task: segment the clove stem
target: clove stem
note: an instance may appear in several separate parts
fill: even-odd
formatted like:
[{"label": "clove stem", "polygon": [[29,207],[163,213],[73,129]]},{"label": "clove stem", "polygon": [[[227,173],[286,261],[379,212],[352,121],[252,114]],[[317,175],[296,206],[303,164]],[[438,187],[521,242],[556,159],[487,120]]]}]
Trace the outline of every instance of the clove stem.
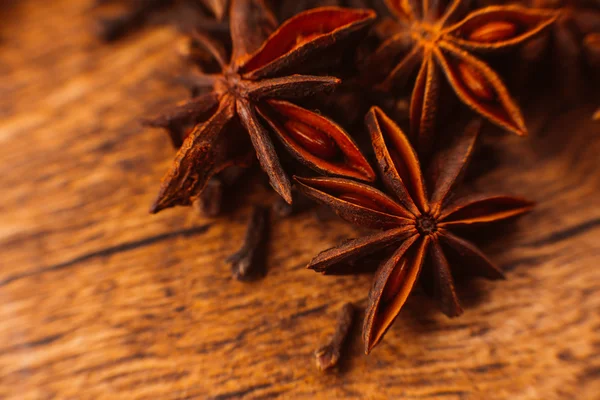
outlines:
[{"label": "clove stem", "polygon": [[315,357],[317,366],[319,370],[324,371],[336,366],[340,358],[342,348],[347,337],[354,318],[355,311],[353,305],[350,303],[345,303],[342,307],[338,315],[336,329],[333,335],[330,339],[328,343],[315,351]]},{"label": "clove stem", "polygon": [[264,257],[268,234],[268,221],[269,213],[267,208],[259,206],[255,206],[249,220],[246,233],[242,247],[235,253],[230,256],[227,260],[231,265],[232,273],[235,278],[239,280],[248,280],[264,271]]}]

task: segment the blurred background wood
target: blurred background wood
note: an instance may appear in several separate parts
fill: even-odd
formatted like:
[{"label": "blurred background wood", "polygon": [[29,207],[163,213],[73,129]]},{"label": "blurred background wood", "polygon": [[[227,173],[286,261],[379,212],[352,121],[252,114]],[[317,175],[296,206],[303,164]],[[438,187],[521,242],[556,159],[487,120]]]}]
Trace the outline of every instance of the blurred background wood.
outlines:
[{"label": "blurred background wood", "polygon": [[420,293],[413,295],[383,343],[369,357],[363,356],[358,325],[338,372],[322,374],[314,365],[313,351],[333,332],[336,313],[345,301],[365,306],[371,276],[324,277],[302,268],[315,253],[355,234],[351,227],[337,221],[322,222],[305,214],[275,224],[266,279],[244,284],[233,279],[223,259],[239,247],[252,201],[267,201],[259,193],[228,217],[207,220],[190,209],[178,208],[152,216],[146,212],[174,153],[164,132],[141,128],[136,119],[187,96],[167,78],[178,64],[175,42],[179,33],[167,27],[151,27],[111,46],[98,43],[91,30],[93,18],[84,1],[54,0],[2,2],[0,33],[0,218],[0,399],[191,399],[339,398],[344,399],[597,399],[600,391],[600,223],[599,124],[590,121],[594,106],[558,113],[524,140],[506,134],[493,139],[500,166],[472,183],[481,190],[522,194],[540,202],[537,208],[494,242],[483,240],[487,253],[505,269],[508,279],[500,282],[470,281],[460,287],[466,313],[460,319],[447,319]]}]

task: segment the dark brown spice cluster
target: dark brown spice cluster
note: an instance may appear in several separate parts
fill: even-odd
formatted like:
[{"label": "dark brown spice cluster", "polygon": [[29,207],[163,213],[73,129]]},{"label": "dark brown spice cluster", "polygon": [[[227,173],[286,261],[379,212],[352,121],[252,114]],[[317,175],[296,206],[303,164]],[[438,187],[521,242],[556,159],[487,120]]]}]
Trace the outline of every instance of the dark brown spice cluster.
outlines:
[{"label": "dark brown spice cluster", "polygon": [[489,66],[473,54],[497,53],[518,45],[538,34],[554,21],[554,17],[550,13],[513,6],[492,6],[472,12],[462,19],[458,18],[464,8],[466,1],[453,1],[445,9],[441,6],[444,2],[434,2],[388,1],[389,5],[398,22],[389,28],[388,37],[366,62],[367,73],[372,76],[378,76],[369,72],[373,70],[386,73],[380,86],[385,90],[392,90],[396,86],[405,84],[418,68],[410,105],[411,130],[420,148],[430,148],[432,144],[443,74],[458,98],[478,114],[507,130],[523,135],[527,132],[521,111],[509,94],[500,77]]},{"label": "dark brown spice cluster", "polygon": [[347,179],[323,177],[315,178],[296,178],[300,189],[308,196],[333,208],[342,218],[359,225],[383,230],[370,236],[350,241],[321,253],[309,263],[309,268],[326,274],[328,268],[352,258],[361,257],[386,247],[397,247],[389,259],[385,260],[378,269],[370,295],[363,331],[365,347],[367,353],[379,342],[398,314],[420,276],[428,291],[438,300],[441,310],[451,318],[463,313],[454,288],[450,264],[445,255],[445,249],[456,252],[465,264],[477,275],[492,279],[503,278],[503,273],[470,242],[455,235],[454,229],[481,225],[516,216],[530,210],[533,204],[521,198],[501,195],[491,196],[473,196],[451,199],[451,195],[471,156],[480,126],[480,121],[473,121],[448,149],[438,154],[429,171],[429,183],[425,180],[418,158],[407,137],[379,108],[373,108],[366,117],[366,124],[371,136],[379,168],[387,194],[371,186]]},{"label": "dark brown spice cluster", "polygon": [[[330,8],[322,8],[305,12],[285,22],[266,39],[266,34],[276,25],[275,18],[265,6],[257,8],[251,1],[233,1],[230,12],[232,51],[229,63],[222,47],[204,35],[196,34],[197,39],[212,55],[222,69],[217,75],[198,72],[195,76],[195,86],[202,94],[150,121],[150,125],[173,129],[190,124],[194,128],[186,134],[171,171],[165,177],[158,197],[152,208],[153,213],[175,205],[189,205],[201,192],[210,178],[228,166],[246,164],[255,153],[264,171],[268,174],[272,186],[287,202],[291,203],[291,184],[281,165],[267,126],[292,156],[302,163],[322,173],[330,173],[370,181],[375,179],[373,171],[350,136],[338,125],[323,116],[294,104],[289,99],[302,98],[332,89],[340,80],[331,76],[321,76],[292,73],[313,57],[322,56],[338,43],[351,38],[370,24],[376,15],[371,11]],[[246,145],[242,131],[246,131],[254,149]],[[265,29],[256,30],[257,24]]]},{"label": "dark brown spice cluster", "polygon": [[[539,2],[475,7],[466,0],[386,0],[326,1],[206,0],[201,2],[219,20],[229,19],[230,43],[210,37],[211,24],[199,24],[191,37],[191,44],[212,57],[212,69],[198,58],[186,81],[192,90],[192,98],[144,122],[149,125],[166,129],[178,151],[172,166],[163,179],[159,193],[151,209],[153,213],[178,205],[189,205],[198,200],[207,214],[216,215],[227,184],[222,174],[234,165],[238,172],[257,161],[276,193],[287,203],[293,203],[292,190],[326,205],[350,223],[379,231],[319,253],[309,264],[310,269],[324,273],[339,272],[340,266],[385,250],[370,293],[362,332],[367,354],[380,342],[418,282],[438,301],[441,311],[452,318],[463,313],[454,285],[455,261],[460,259],[460,268],[477,276],[493,279],[503,278],[502,272],[470,241],[458,235],[459,231],[522,215],[533,207],[532,201],[507,195],[457,195],[457,187],[475,150],[479,133],[487,123],[522,136],[528,134],[523,113],[508,89],[511,81],[501,78],[508,65],[512,71],[519,69],[518,57],[543,42],[561,54],[561,46],[586,55],[587,59],[598,61],[598,30],[593,17],[579,18],[580,5],[556,8]],[[230,260],[236,277],[251,277],[254,262],[263,250],[269,211],[259,207],[253,212],[243,247]],[[352,306],[344,306],[338,329],[329,344],[316,353],[318,368],[327,369],[335,364],[352,319]],[[407,97],[407,136],[397,123],[398,100]],[[577,44],[571,44],[563,27],[593,21],[577,29]],[[459,134],[448,128],[449,123],[469,119]],[[279,203],[276,209],[280,215],[289,215],[293,209]],[[152,2],[152,8],[172,3],[164,0]],[[385,110],[373,104],[392,104]],[[387,103],[377,101],[385,97],[393,100]],[[553,35],[552,45],[545,39]]]}]

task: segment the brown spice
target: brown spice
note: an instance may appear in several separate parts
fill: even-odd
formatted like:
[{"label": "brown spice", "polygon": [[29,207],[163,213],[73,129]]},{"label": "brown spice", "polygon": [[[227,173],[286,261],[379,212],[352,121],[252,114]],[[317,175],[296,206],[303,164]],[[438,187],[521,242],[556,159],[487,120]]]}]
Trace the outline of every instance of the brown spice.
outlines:
[{"label": "brown spice", "polygon": [[419,161],[407,137],[394,122],[375,106],[366,116],[366,124],[370,133],[383,182],[388,194],[366,184],[342,178],[296,178],[298,189],[308,196],[331,207],[343,218],[362,227],[384,230],[368,236],[344,242],[339,246],[322,252],[309,263],[308,268],[325,273],[332,267],[384,249],[396,248],[392,255],[379,266],[371,291],[363,331],[366,354],[380,341],[400,311],[420,275],[427,291],[436,298],[442,311],[450,317],[461,315],[462,310],[456,294],[448,260],[443,252],[449,251],[460,256],[463,263],[471,268],[473,274],[492,279],[502,278],[503,274],[486,256],[471,243],[455,235],[453,231],[460,228],[477,226],[521,215],[532,208],[533,203],[520,198],[502,195],[490,196],[473,196],[449,200],[471,156],[481,123],[477,121],[471,123],[449,148],[436,156],[428,173],[430,186],[426,185]]},{"label": "brown spice", "polygon": [[[426,152],[431,150],[440,93],[441,75],[444,75],[458,98],[471,109],[491,122],[517,134],[524,135],[527,131],[520,109],[510,96],[500,77],[487,65],[472,54],[498,52],[520,44],[537,35],[549,26],[554,20],[554,14],[516,6],[491,6],[472,12],[456,23],[456,19],[466,6],[466,1],[453,1],[443,8],[439,2],[417,1],[391,1],[386,3],[399,22],[396,26],[387,29],[387,36],[379,48],[366,60],[364,74],[368,81],[381,81],[379,87],[387,91],[399,86],[405,85],[420,65],[412,95],[410,109],[411,132],[417,140],[419,151]],[[372,71],[386,71],[382,77]]]},{"label": "brown spice", "polygon": [[[275,18],[260,0],[233,0],[230,9],[230,21],[233,46],[230,62],[226,62],[225,52],[219,44],[200,34],[195,37],[213,56],[221,67],[221,74],[196,73],[196,84],[204,93],[152,120],[151,124],[169,129],[193,121],[196,125],[192,132],[185,138],[171,169],[163,180],[159,194],[151,209],[152,213],[177,205],[189,205],[200,194],[211,177],[229,165],[247,165],[256,155],[263,169],[268,175],[272,186],[287,202],[291,202],[291,184],[280,163],[269,133],[261,121],[266,121],[286,149],[299,161],[321,173],[346,176],[369,181],[376,179],[374,173],[354,142],[341,127],[324,117],[287,101],[291,98],[300,98],[330,89],[340,82],[335,77],[289,74],[312,57],[321,57],[328,50],[362,32],[375,18],[373,11],[336,8],[319,8],[302,13],[287,21],[268,36],[275,24]],[[306,137],[317,131],[319,138],[328,140],[298,141],[298,124],[310,127],[302,132]],[[254,149],[244,143],[244,131],[248,133]],[[331,144],[337,148],[335,158],[328,157]],[[290,134],[290,123],[295,127]]]},{"label": "brown spice", "polygon": [[343,347],[353,322],[355,310],[351,303],[345,303],[340,310],[337,318],[336,329],[334,333],[326,345],[321,347],[315,351],[315,358],[317,367],[322,371],[330,369],[336,366],[340,358]]}]

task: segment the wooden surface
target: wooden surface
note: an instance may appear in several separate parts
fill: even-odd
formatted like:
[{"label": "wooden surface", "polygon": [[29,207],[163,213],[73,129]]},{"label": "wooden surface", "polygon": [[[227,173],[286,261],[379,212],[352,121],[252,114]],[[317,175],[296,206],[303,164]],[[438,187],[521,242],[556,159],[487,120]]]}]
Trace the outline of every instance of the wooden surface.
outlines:
[{"label": "wooden surface", "polygon": [[506,270],[508,280],[499,282],[472,281],[460,291],[467,313],[453,321],[436,312],[432,303],[420,294],[413,295],[383,343],[369,357],[363,355],[357,326],[341,371],[322,375],[315,367],[312,352],[335,330],[332,321],[344,300],[365,306],[371,276],[323,277],[302,268],[315,253],[357,233],[340,221],[320,222],[306,214],[276,223],[266,279],[251,283],[233,281],[224,259],[243,236],[249,207],[240,208],[227,218],[204,219],[190,209],[178,208],[152,216],[146,212],[173,154],[165,133],[141,128],[135,119],[186,96],[183,90],[170,87],[164,78],[177,63],[173,45],[179,34],[168,28],[152,28],[110,47],[98,44],[91,35],[84,2],[65,0],[46,2],[32,0],[8,3],[0,29],[0,322],[0,399],[267,399],[359,399],[598,399],[600,395],[600,220],[599,125],[586,121],[594,107],[558,114],[548,127],[524,140],[504,134],[498,139],[500,166],[474,183],[481,189],[522,194],[540,202],[538,208],[497,241],[483,247]]}]

